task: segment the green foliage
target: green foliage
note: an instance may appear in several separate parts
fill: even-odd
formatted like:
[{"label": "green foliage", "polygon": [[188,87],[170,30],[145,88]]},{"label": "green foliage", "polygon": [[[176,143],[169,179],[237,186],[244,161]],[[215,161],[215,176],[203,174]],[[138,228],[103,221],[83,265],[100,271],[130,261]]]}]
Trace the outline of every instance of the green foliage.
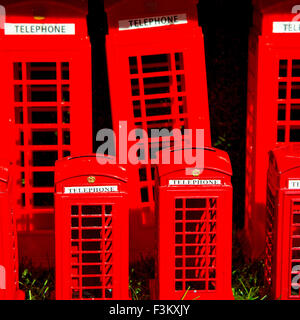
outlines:
[{"label": "green foliage", "polygon": [[247,247],[244,234],[241,232],[237,232],[236,225],[233,229],[233,257],[232,261],[233,265],[232,282],[232,289],[235,300],[266,300],[269,293],[265,286],[264,277],[264,265],[262,260],[251,261],[245,260],[244,253],[242,249],[243,248]]},{"label": "green foliage", "polygon": [[143,300],[144,292],[146,289],[144,286],[144,281],[142,280],[138,280],[136,279],[136,275],[134,269],[132,268],[130,273],[129,282],[129,288],[131,293],[132,299],[133,300]]},{"label": "green foliage", "polygon": [[250,272],[251,266],[246,265],[239,270],[235,270],[232,274],[233,278],[233,286],[232,290],[233,294],[235,300],[264,300],[268,297],[264,293],[265,289],[264,286],[260,284],[261,278],[258,278],[258,272],[252,273]]},{"label": "green foliage", "polygon": [[259,294],[260,288],[259,287],[255,287],[248,289],[246,287],[242,281],[243,280],[240,280],[243,287],[243,289],[236,289],[234,288],[232,289],[235,300],[264,300],[266,297],[266,295],[261,299]]},{"label": "green foliage", "polygon": [[259,260],[250,264],[246,264],[235,270],[232,272],[233,287],[232,289],[235,300],[265,300],[268,295],[267,290],[264,285],[263,266],[263,262]]},{"label": "green foliage", "polygon": [[[185,298],[189,292],[190,291],[190,287],[188,287],[188,288],[182,297],[181,300],[185,300]],[[193,299],[191,300],[197,300],[201,297],[199,296],[197,297],[196,297]]]},{"label": "green foliage", "polygon": [[21,273],[19,277],[20,278],[19,282],[19,286],[21,290],[25,291],[25,300],[50,300],[54,291],[54,274],[53,270],[44,270],[33,267],[30,263],[26,265],[21,264],[20,267]]},{"label": "green foliage", "polygon": [[[265,300],[268,296],[268,292],[264,285],[264,269],[263,262],[258,260],[251,263],[245,262],[241,248],[243,248],[236,233],[234,231],[233,244],[233,260],[232,289],[235,300]],[[53,299],[54,285],[54,274],[53,270],[45,270],[34,267],[29,263],[20,265],[21,274],[20,275],[20,289],[25,291],[26,300],[46,300]],[[133,300],[150,300],[150,288],[149,281],[153,280],[155,276],[154,267],[154,259],[150,257],[141,257],[139,261],[135,262],[130,268],[129,289]],[[185,300],[189,292],[190,288],[188,288],[180,300]],[[192,299],[197,301],[201,296]]]},{"label": "green foliage", "polygon": [[150,257],[142,257],[130,267],[129,287],[130,293],[131,291],[132,300],[150,300],[150,288],[149,281],[155,277],[154,265],[155,265],[154,259]]},{"label": "green foliage", "polygon": [[226,136],[226,134],[224,134],[222,135],[217,137],[217,138],[213,145],[216,148],[218,148],[228,152],[230,151],[232,146],[229,140]]}]

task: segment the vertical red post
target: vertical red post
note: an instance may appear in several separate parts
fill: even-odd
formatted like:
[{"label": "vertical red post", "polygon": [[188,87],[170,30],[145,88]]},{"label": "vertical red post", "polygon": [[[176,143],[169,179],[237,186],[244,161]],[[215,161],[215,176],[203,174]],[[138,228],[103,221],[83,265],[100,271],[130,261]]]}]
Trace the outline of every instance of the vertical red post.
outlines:
[{"label": "vertical red post", "polygon": [[10,165],[7,161],[1,160],[0,163],[0,300],[18,300],[24,298],[24,295],[19,289],[19,281],[18,254],[16,228],[14,213],[12,210],[11,195],[12,194],[11,185],[12,169]]}]

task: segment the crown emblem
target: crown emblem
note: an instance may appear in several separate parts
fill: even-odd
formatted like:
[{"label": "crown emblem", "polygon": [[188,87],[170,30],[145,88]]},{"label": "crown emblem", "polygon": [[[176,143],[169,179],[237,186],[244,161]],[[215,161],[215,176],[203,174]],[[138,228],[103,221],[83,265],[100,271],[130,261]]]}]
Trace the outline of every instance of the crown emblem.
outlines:
[{"label": "crown emblem", "polygon": [[88,183],[92,184],[93,183],[97,180],[96,179],[94,176],[89,176],[87,179]]},{"label": "crown emblem", "polygon": [[194,169],[196,170],[193,170],[192,174],[194,177],[198,177],[200,175],[201,171],[198,169]]}]

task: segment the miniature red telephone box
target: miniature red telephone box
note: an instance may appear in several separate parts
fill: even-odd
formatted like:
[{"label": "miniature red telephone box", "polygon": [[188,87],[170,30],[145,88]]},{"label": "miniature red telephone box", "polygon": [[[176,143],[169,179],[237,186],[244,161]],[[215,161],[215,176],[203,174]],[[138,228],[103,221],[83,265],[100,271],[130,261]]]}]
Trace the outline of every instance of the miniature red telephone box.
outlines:
[{"label": "miniature red telephone box", "polygon": [[[108,34],[106,40],[108,70],[113,126],[116,133],[125,127],[119,121],[126,121],[128,131],[136,128],[144,130],[150,139],[151,129],[167,129],[171,131],[175,129],[205,129],[205,145],[211,145],[204,44],[202,30],[198,24],[196,0],[179,1],[157,0],[149,1],[145,0],[131,1],[127,0],[115,1],[106,0],[105,5],[108,18]],[[154,243],[153,232],[144,226],[152,226],[147,220],[154,220],[154,203],[153,199],[154,179],[154,167],[150,165],[139,165],[134,167],[140,182],[137,186],[141,197],[137,203],[138,210],[137,217],[142,213],[144,222],[135,228],[136,232],[141,231],[140,238],[133,241],[133,245],[143,244],[143,253]],[[157,149],[162,148],[164,140],[161,136],[157,145]],[[165,138],[176,139],[172,134],[166,134]],[[146,151],[141,147],[141,160]],[[149,244],[144,244],[148,238]],[[119,143],[117,138],[117,151]]]},{"label": "miniature red telephone box", "polygon": [[19,287],[18,280],[19,279],[18,272],[17,238],[15,221],[10,201],[9,189],[11,188],[9,165],[7,161],[0,161],[0,300],[15,300],[24,299],[24,294],[17,288]]},{"label": "miniature red telephone box", "polygon": [[277,148],[270,152],[270,162],[268,174],[267,203],[267,212],[266,263],[265,274],[267,282],[271,287],[272,297],[275,299],[289,300],[295,299],[300,300],[300,199],[300,143],[299,143]]},{"label": "miniature red telephone box", "polygon": [[54,165],[56,160],[74,153],[92,153],[91,60],[90,45],[86,25],[87,1],[12,1],[1,1],[6,10],[6,22],[0,32],[0,82],[2,105],[0,121],[1,145],[10,161],[16,165],[13,190],[14,198],[14,211],[16,215],[19,240],[20,259],[32,260],[33,264],[41,265],[48,268],[54,266]]},{"label": "miniature red telephone box", "polygon": [[80,300],[124,300],[128,299],[129,285],[128,277],[129,273],[128,260],[129,253],[128,214],[128,207],[127,172],[125,168],[117,165],[100,165],[97,161],[98,156],[92,156],[68,158],[56,162],[55,175],[56,244],[56,299],[61,300],[69,299]]},{"label": "miniature red telephone box", "polygon": [[251,257],[256,258],[262,254],[264,246],[265,230],[266,186],[268,162],[268,152],[277,146],[290,142],[300,142],[300,22],[296,14],[299,10],[299,1],[295,0],[291,1],[255,0],[254,23],[250,36],[249,45],[248,105],[247,126],[247,152],[246,175],[246,206],[245,229],[249,240]]},{"label": "miniature red telephone box", "polygon": [[[232,171],[229,157],[225,152],[210,148],[204,148],[204,155],[205,163],[203,172],[185,165],[158,165],[157,181],[158,199],[157,203],[158,245],[157,263],[158,269],[158,295],[159,299],[167,300],[171,299],[180,300],[187,291],[186,299],[232,299],[231,279],[232,233],[232,190],[231,181]],[[178,153],[183,151],[178,149],[173,149],[172,153]]]}]

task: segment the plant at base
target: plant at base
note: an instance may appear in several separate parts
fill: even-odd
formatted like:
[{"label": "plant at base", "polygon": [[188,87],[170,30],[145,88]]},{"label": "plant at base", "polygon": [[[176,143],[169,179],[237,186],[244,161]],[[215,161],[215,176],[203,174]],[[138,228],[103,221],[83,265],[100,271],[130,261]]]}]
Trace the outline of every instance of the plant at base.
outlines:
[{"label": "plant at base", "polygon": [[[181,299],[181,300],[185,300],[185,298],[189,292],[191,287],[188,287],[188,288]],[[191,300],[197,300],[201,297],[199,296],[197,297],[196,297],[193,299]]]},{"label": "plant at base", "polygon": [[141,300],[143,292],[143,286],[142,281],[136,280],[134,274],[135,276],[135,272],[133,268],[131,270],[129,281],[129,289],[131,293],[132,299],[133,300]]},{"label": "plant at base", "polygon": [[31,262],[22,263],[25,261],[23,261],[20,266],[19,285],[20,289],[25,292],[25,300],[49,300],[53,298],[54,286],[54,270],[46,270],[39,268],[34,267]]},{"label": "plant at base", "polygon": [[233,282],[233,286],[232,290],[235,300],[265,300],[267,297],[266,290],[264,286],[263,279],[263,265],[261,261],[256,261],[251,264],[247,264],[233,271],[232,276]]}]

